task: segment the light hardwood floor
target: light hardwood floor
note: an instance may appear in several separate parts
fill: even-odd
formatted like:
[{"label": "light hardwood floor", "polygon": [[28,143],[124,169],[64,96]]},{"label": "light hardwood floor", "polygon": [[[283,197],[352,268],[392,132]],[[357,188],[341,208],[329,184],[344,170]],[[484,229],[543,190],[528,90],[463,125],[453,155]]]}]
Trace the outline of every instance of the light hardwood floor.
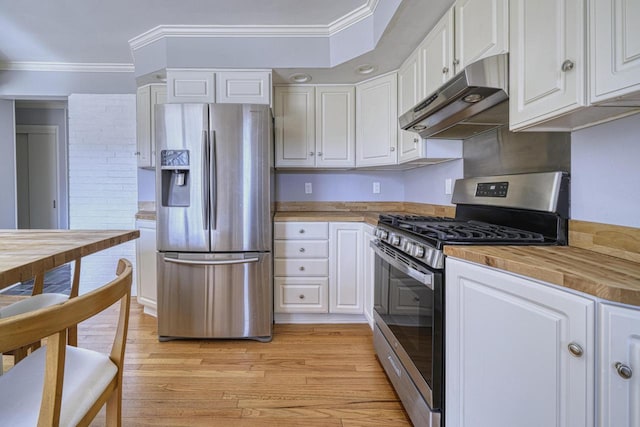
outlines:
[{"label": "light hardwood floor", "polygon": [[[143,314],[140,306],[132,302],[125,364],[123,401],[123,426],[168,426],[283,427],[302,426],[307,427],[412,426],[374,354],[371,331],[368,325],[275,325],[273,342],[265,343],[244,340],[186,341],[158,342],[155,318]],[[116,311],[110,310],[79,326],[79,346],[104,351],[110,348]],[[104,426],[104,414],[99,414],[92,426]]]}]

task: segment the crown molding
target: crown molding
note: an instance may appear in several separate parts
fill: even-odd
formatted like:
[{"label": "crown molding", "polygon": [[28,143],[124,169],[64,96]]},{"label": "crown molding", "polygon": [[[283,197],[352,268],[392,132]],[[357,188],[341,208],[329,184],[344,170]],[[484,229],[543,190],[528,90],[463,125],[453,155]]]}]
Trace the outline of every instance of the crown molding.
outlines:
[{"label": "crown molding", "polygon": [[112,72],[133,73],[135,69],[133,64],[117,63],[75,63],[53,62],[19,61],[14,61],[10,62],[0,62],[0,70],[5,71],[24,71],[67,72]]},{"label": "crown molding", "polygon": [[373,15],[380,0],[367,0],[367,3],[326,25],[159,25],[129,40],[130,49],[134,51],[167,37],[278,37],[306,37],[329,37]]}]

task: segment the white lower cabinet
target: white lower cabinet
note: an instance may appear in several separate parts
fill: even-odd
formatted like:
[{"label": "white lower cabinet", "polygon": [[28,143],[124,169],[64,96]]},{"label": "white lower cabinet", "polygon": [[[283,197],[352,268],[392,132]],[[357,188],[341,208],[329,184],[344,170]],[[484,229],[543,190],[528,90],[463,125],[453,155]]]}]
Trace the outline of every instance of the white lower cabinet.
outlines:
[{"label": "white lower cabinet", "polygon": [[144,313],[156,316],[157,286],[156,253],[156,221],[150,220],[136,220],[136,227],[140,232],[140,237],[136,240],[137,294],[137,302],[144,306]]},{"label": "white lower cabinet", "polygon": [[355,222],[275,222],[274,227],[274,313],[279,314],[300,314],[363,315],[364,308],[363,267],[363,241],[362,224]]},{"label": "white lower cabinet", "polygon": [[484,426],[501,427],[538,427],[543,426],[592,427],[594,423],[595,322],[595,300],[566,292],[540,282],[479,265],[447,258],[446,273],[446,425],[458,427]]},{"label": "white lower cabinet", "polygon": [[599,317],[599,331],[600,347],[598,369],[599,380],[598,397],[598,409],[599,415],[598,426],[607,427],[640,427],[640,309],[623,307],[606,304],[600,304]]}]

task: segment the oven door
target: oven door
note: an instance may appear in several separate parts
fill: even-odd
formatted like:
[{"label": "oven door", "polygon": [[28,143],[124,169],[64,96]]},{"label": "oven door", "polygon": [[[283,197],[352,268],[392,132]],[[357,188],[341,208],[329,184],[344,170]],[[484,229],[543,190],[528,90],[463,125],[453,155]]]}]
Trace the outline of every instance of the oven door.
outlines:
[{"label": "oven door", "polygon": [[441,271],[431,269],[424,265],[411,260],[394,248],[379,241],[372,241],[371,246],[375,251],[374,296],[374,315],[377,326],[391,345],[398,358],[429,406],[433,410],[441,410],[443,397],[443,360],[444,354],[443,331],[443,276]]}]

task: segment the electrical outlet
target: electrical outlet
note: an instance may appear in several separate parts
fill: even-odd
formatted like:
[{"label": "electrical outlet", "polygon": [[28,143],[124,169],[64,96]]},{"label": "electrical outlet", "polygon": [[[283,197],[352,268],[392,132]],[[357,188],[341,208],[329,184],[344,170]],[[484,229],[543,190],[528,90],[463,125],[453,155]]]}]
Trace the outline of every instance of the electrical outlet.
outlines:
[{"label": "electrical outlet", "polygon": [[312,183],[305,183],[305,194],[312,194]]},{"label": "electrical outlet", "polygon": [[373,193],[375,194],[379,194],[380,192],[380,182],[373,182]]},{"label": "electrical outlet", "polygon": [[445,194],[448,195],[452,194],[452,180],[451,178],[447,178],[446,180],[445,178]]}]

